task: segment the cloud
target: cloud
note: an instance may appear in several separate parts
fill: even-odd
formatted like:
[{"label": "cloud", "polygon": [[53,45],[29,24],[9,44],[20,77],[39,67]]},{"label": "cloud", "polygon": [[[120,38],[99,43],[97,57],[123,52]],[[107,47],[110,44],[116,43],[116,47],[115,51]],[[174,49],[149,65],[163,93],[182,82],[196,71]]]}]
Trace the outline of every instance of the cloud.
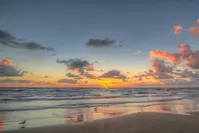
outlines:
[{"label": "cloud", "polygon": [[180,76],[182,78],[199,78],[199,73],[197,72],[192,71],[187,69],[185,69],[179,72],[174,72],[171,74],[177,75],[175,76]]},{"label": "cloud", "polygon": [[4,59],[0,61],[0,65],[12,65],[12,64],[11,60],[7,59]]},{"label": "cloud", "polygon": [[173,79],[174,77],[166,73],[154,73],[152,74],[143,74],[135,76],[136,79],[137,77],[137,80],[142,81],[144,79],[152,79],[150,78],[157,79],[161,79],[159,80],[166,79]]},{"label": "cloud", "polygon": [[173,28],[172,33],[177,36],[179,36],[183,29],[183,26],[181,25],[175,25]]},{"label": "cloud", "polygon": [[120,79],[124,80],[128,78],[127,77],[119,71],[117,70],[112,70],[110,71],[109,71],[105,73],[101,76],[99,77],[102,78],[109,78]]},{"label": "cloud", "polygon": [[172,33],[177,36],[179,36],[183,30],[184,31],[187,32],[196,37],[198,37],[199,35],[199,19],[197,19],[196,22],[196,24],[192,26],[188,29],[187,30],[185,29],[184,28],[182,25],[175,25],[173,28]]},{"label": "cloud", "polygon": [[166,73],[157,73],[155,76],[156,79],[173,79],[173,76],[170,75]]},{"label": "cloud", "polygon": [[193,36],[198,37],[199,35],[199,26],[191,26],[190,28],[190,32]]},{"label": "cloud", "polygon": [[192,35],[196,37],[198,37],[199,35],[199,19],[197,19],[196,24],[197,25],[191,26],[189,30]]},{"label": "cloud", "polygon": [[80,75],[77,75],[69,72],[69,73],[66,74],[67,77],[72,78],[80,78]]},{"label": "cloud", "polygon": [[186,65],[193,69],[199,69],[199,51],[193,51],[189,45],[187,44],[181,44],[179,47],[179,48],[181,52],[180,55],[181,53],[181,59],[186,61],[187,62]]},{"label": "cloud", "polygon": [[77,83],[77,80],[69,79],[61,79],[56,82],[62,83],[75,84]]},{"label": "cloud", "polygon": [[162,58],[166,59],[170,62],[178,65],[179,64],[184,61],[186,62],[186,65],[192,69],[199,69],[199,51],[195,51],[191,49],[191,47],[187,44],[182,44],[179,46],[178,47],[180,51],[179,53],[170,53],[166,51],[156,50],[152,50],[150,54],[150,57],[155,58]]},{"label": "cloud", "polygon": [[80,75],[84,75],[85,71],[90,70],[91,66],[93,66],[93,65],[96,61],[94,63],[90,63],[89,61],[78,58],[74,58],[76,59],[62,60],[57,59],[56,62],[59,63],[65,64],[68,70],[72,70],[73,71],[82,74]]},{"label": "cloud", "polygon": [[[142,81],[144,79],[151,79],[149,78],[160,79],[161,81],[161,79],[165,80],[166,79],[171,79],[175,78],[171,75],[170,74],[169,72],[165,71],[156,71],[158,72],[152,70],[146,71],[135,76],[133,77],[140,81]],[[167,71],[167,68],[166,69]]]},{"label": "cloud", "polygon": [[31,83],[33,81],[29,80],[20,80],[6,79],[2,79],[4,80],[0,80],[0,83]]},{"label": "cloud", "polygon": [[42,46],[39,44],[35,42],[24,42],[20,44],[20,48],[22,48],[30,50],[43,50],[52,51],[56,51],[52,48],[50,48]]},{"label": "cloud", "polygon": [[199,19],[198,18],[196,22],[197,22],[198,25],[199,23]]},{"label": "cloud", "polygon": [[93,65],[91,65],[87,67],[86,70],[89,71],[94,71],[95,70],[95,66]]},{"label": "cloud", "polygon": [[168,66],[166,65],[164,60],[162,60],[155,58],[153,61],[153,62],[152,66],[155,71],[155,72],[160,73],[164,73],[171,72],[172,71],[172,67],[170,66]]},{"label": "cloud", "polygon": [[165,80],[164,83],[163,81],[164,85],[187,85],[188,83],[188,81],[184,79],[169,79],[171,80]]},{"label": "cloud", "polygon": [[39,85],[57,85],[54,83],[42,81],[38,81],[28,80],[23,80],[11,79],[7,78],[9,79],[0,79],[0,83],[9,83],[10,85],[10,83],[14,84],[17,83],[24,84]]},{"label": "cloud", "polygon": [[181,54],[183,57],[184,58],[188,56],[193,52],[188,44],[182,44],[178,46],[179,51],[180,49]]},{"label": "cloud", "polygon": [[174,63],[178,62],[179,58],[179,55],[177,54],[173,54],[169,52],[161,50],[152,50],[150,53],[150,57],[153,58],[154,57],[158,57],[166,59],[171,62]]},{"label": "cloud", "polygon": [[9,76],[11,77],[14,76],[12,77],[17,76],[15,77],[19,76],[18,77],[24,76],[24,74],[28,73],[26,71],[18,70],[13,66],[11,61],[8,59],[2,59],[4,60],[0,61],[0,77]]},{"label": "cloud", "polygon": [[87,78],[92,79],[97,79],[97,76],[94,75],[89,73],[85,73],[85,75],[83,75]]},{"label": "cloud", "polygon": [[199,69],[199,51],[198,51],[194,52],[194,53],[190,55],[188,59],[186,59],[187,63],[187,67],[188,66],[193,69]]},{"label": "cloud", "polygon": [[121,44],[117,44],[117,41],[116,40],[112,40],[108,38],[103,38],[105,39],[89,39],[85,44],[86,46],[91,47],[99,48],[100,47],[122,47],[122,45]]},{"label": "cloud", "polygon": [[32,50],[43,50],[52,51],[56,51],[53,48],[45,47],[35,42],[30,42],[22,41],[22,40],[15,37],[8,32],[3,30],[0,30],[0,43],[1,45],[14,48],[18,48]]},{"label": "cloud", "polygon": [[[153,59],[152,67],[153,67],[155,72],[152,73],[146,72],[143,74],[138,75],[136,78],[140,78],[141,79],[144,77],[151,77],[155,79],[159,79],[162,83],[167,84],[175,84],[180,85],[187,84],[196,83],[195,81],[199,79],[199,74],[197,71],[198,68],[199,70],[199,51],[191,49],[190,45],[186,44],[182,44],[178,46],[179,52],[177,53],[171,53],[166,51],[158,50],[154,50],[150,53],[150,57],[154,58]],[[166,60],[169,61],[169,63],[164,61]],[[166,59],[165,60],[161,60],[164,59]]]}]

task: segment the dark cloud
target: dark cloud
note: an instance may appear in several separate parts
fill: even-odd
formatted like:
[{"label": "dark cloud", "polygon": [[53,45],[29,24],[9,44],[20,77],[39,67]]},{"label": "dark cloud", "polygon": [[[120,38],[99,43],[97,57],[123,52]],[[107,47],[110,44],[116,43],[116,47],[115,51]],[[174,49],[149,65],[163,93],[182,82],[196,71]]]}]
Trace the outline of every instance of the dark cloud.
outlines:
[{"label": "dark cloud", "polygon": [[78,58],[74,58],[76,59],[62,60],[57,59],[56,62],[59,63],[65,64],[68,70],[70,70],[80,73],[82,75],[84,75],[85,71],[89,69],[91,65],[92,65],[94,64],[89,62],[89,61]]},{"label": "dark cloud", "polygon": [[50,48],[42,46],[39,44],[35,42],[24,42],[20,44],[20,48],[22,48],[30,50],[43,50],[52,51],[56,51],[52,48]]},{"label": "dark cloud", "polygon": [[97,79],[97,76],[94,75],[89,73],[87,73],[84,75],[86,78],[93,79]]},{"label": "dark cloud", "polygon": [[69,73],[66,74],[67,77],[72,78],[80,78],[80,75],[77,75],[69,72]]},{"label": "dark cloud", "polygon": [[93,64],[98,64],[99,62],[98,61],[94,61]]},{"label": "dark cloud", "polygon": [[0,30],[0,39],[9,39],[7,40],[11,39],[14,40],[17,39],[8,32],[3,30]]},{"label": "dark cloud", "polygon": [[95,69],[94,65],[91,65],[85,69],[88,71],[95,71]]},{"label": "dark cloud", "polygon": [[34,81],[28,80],[20,80],[6,79],[2,79],[4,80],[0,80],[0,83],[32,83]]},{"label": "dark cloud", "polygon": [[13,76],[19,77],[24,76],[24,74],[28,73],[26,71],[18,70],[14,67],[9,59],[5,59],[1,61],[0,62],[0,77],[4,77],[5,76],[10,77],[8,76],[13,77],[11,76],[15,77]]},{"label": "dark cloud", "polygon": [[69,79],[61,79],[56,82],[62,83],[75,84],[77,83],[77,80]]},{"label": "dark cloud", "polygon": [[8,32],[3,30],[0,30],[0,44],[8,47],[17,48],[32,50],[43,50],[52,51],[56,51],[53,48],[45,47],[35,42],[26,42],[19,39],[15,37]]},{"label": "dark cloud", "polygon": [[154,77],[155,77],[156,74],[157,73],[152,70],[148,70],[150,71],[144,71],[144,72],[134,76],[134,78],[138,79],[140,82],[143,78]]},{"label": "dark cloud", "polygon": [[199,84],[199,79],[197,78],[193,78],[195,79],[176,79],[168,80],[164,81],[164,84],[167,85],[187,85],[185,86],[189,85],[194,86],[198,86]]},{"label": "dark cloud", "polygon": [[172,72],[173,75],[180,76],[182,78],[199,78],[199,73],[197,72],[192,71],[187,69],[184,69],[184,70],[176,72]]},{"label": "dark cloud", "polygon": [[109,71],[105,73],[101,76],[98,78],[111,78],[120,79],[124,80],[127,79],[126,75],[122,74],[120,71],[116,70],[112,70],[110,71]]},{"label": "dark cloud", "polygon": [[151,70],[147,71],[143,71],[145,72],[139,74],[133,77],[139,80],[140,82],[143,78],[148,79],[153,78],[162,80],[165,79],[173,79],[174,78],[170,72],[161,71],[163,72],[157,71],[158,72]]},{"label": "dark cloud", "polygon": [[117,42],[118,41],[107,38],[103,38],[105,39],[89,39],[85,44],[86,46],[91,47],[97,47],[95,48],[102,47],[122,47],[122,45],[121,44],[117,44]]},{"label": "dark cloud", "polygon": [[155,73],[155,78],[158,79],[173,79],[173,76],[170,75],[166,73],[157,73],[156,75]]},{"label": "dark cloud", "polygon": [[182,44],[177,48],[179,48],[181,56],[181,59],[187,61],[187,64],[186,65],[193,69],[199,69],[199,51],[195,51],[191,49],[191,47],[187,44]]},{"label": "dark cloud", "polygon": [[164,60],[162,60],[155,58],[153,61],[153,62],[152,66],[157,73],[162,73],[171,72],[172,71],[172,67],[167,65],[166,64]]}]

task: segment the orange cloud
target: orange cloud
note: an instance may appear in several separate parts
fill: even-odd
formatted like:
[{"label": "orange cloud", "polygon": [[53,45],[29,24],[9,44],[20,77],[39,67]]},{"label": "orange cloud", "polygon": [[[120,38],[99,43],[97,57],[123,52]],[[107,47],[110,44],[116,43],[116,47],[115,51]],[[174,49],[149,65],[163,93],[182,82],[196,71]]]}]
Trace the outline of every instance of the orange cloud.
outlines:
[{"label": "orange cloud", "polygon": [[190,31],[190,33],[194,36],[198,37],[199,35],[199,26],[191,26]]},{"label": "orange cloud", "polygon": [[197,19],[197,24],[199,24],[199,19]]},{"label": "orange cloud", "polygon": [[156,58],[160,57],[161,58],[167,59],[168,61],[172,63],[179,64],[182,62],[180,61],[186,61],[186,65],[191,68],[194,69],[199,69],[199,51],[195,50],[197,51],[192,50],[190,46],[187,44],[182,44],[178,47],[180,51],[179,53],[170,53],[166,51],[156,50],[151,51],[150,56],[151,57]]},{"label": "orange cloud", "polygon": [[24,76],[24,74],[28,73],[26,71],[18,70],[13,66],[11,61],[8,59],[4,59],[0,61],[0,77],[6,77],[6,76],[8,77],[11,76],[9,77],[14,76],[20,76],[18,77]]},{"label": "orange cloud", "polygon": [[193,26],[191,26],[189,30],[191,34],[192,35],[196,37],[198,37],[199,35],[199,19],[197,19],[196,22],[197,24]]},{"label": "orange cloud", "polygon": [[182,44],[178,46],[179,50],[182,52],[188,50],[190,50],[190,46],[187,44]]},{"label": "orange cloud", "polygon": [[175,25],[173,28],[173,29],[172,33],[177,36],[179,36],[182,30],[183,30],[183,26],[181,25]]},{"label": "orange cloud", "polygon": [[176,55],[168,52],[167,51],[157,50],[153,50],[150,52],[150,56],[151,58],[156,57],[160,57],[166,59],[171,62],[174,63],[178,62],[179,58],[177,55],[176,53]]},{"label": "orange cloud", "polygon": [[161,72],[159,73],[170,72],[171,71],[171,67],[165,65],[165,64],[164,60],[160,60],[156,58],[153,62],[152,67],[154,68],[155,72],[159,72],[157,73]]},{"label": "orange cloud", "polygon": [[11,60],[7,59],[2,59],[4,60],[0,61],[0,65],[12,65],[12,64]]}]

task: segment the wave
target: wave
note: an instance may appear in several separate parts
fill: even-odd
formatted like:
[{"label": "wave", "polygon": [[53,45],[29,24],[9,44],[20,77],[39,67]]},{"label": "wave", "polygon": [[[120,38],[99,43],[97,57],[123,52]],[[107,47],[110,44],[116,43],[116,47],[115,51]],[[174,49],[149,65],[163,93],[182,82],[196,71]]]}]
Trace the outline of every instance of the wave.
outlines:
[{"label": "wave", "polygon": [[[122,98],[133,98],[150,97],[160,97],[161,96],[154,95],[153,96],[146,94],[147,95],[140,94],[142,95],[128,95],[112,96],[86,96],[74,97],[76,96],[70,97],[66,97],[56,96],[52,97],[52,96],[41,97],[37,97],[23,96],[18,96],[6,97],[2,97],[0,98],[0,102],[12,102],[10,101],[19,102],[38,101],[47,101],[54,100],[52,101],[57,100],[76,100],[93,99],[105,99]],[[173,95],[161,95],[162,98],[163,97],[170,97]]]},{"label": "wave", "polygon": [[179,94],[180,91],[173,90],[165,93],[165,91],[158,90],[148,90],[124,89],[74,89],[49,89],[24,89],[20,88],[16,89],[11,88],[9,89],[0,89],[0,103],[3,102],[19,102],[36,101],[40,101],[59,100],[69,100],[98,99],[122,98],[129,98],[148,97],[170,97],[178,95],[179,96],[185,96],[195,92],[187,92],[187,91],[182,94]]},{"label": "wave", "polygon": [[104,97],[43,97],[45,98],[39,97],[31,97],[23,98],[25,97],[12,98],[14,97],[10,98],[0,98],[0,101],[5,101],[3,102],[8,101],[14,101],[16,102],[19,101],[21,102],[26,101],[24,102],[29,101],[40,101],[55,100],[76,100],[91,99],[103,99],[118,98],[124,98],[120,96],[106,96]]},{"label": "wave", "polygon": [[[178,100],[186,99],[188,97],[179,97],[175,98],[170,98],[154,100],[150,100],[134,101],[129,101],[113,102],[101,102],[87,103],[83,103],[67,104],[62,104],[51,106],[27,106],[12,108],[2,108],[1,107],[0,112],[16,111],[20,111],[35,110],[53,109],[59,109],[64,108],[62,109],[73,108],[92,107],[99,107],[115,105],[123,104],[136,103],[143,103],[160,102],[164,102]],[[146,107],[144,106],[136,106],[139,107]],[[148,106],[147,104],[146,106]]]}]

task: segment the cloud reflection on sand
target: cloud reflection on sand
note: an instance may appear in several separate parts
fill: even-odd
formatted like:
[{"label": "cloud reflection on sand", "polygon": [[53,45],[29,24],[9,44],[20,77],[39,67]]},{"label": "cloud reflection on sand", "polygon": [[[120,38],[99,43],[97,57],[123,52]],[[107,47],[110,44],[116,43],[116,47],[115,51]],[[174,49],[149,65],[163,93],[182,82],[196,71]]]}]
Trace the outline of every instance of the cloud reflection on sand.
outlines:
[{"label": "cloud reflection on sand", "polygon": [[[88,121],[93,120],[107,118],[122,115],[134,113],[145,112],[160,112],[164,113],[183,114],[187,114],[188,112],[195,111],[199,110],[197,102],[193,101],[195,100],[188,99],[190,100],[173,101],[162,103],[144,104],[140,106],[133,104],[127,104],[123,106],[119,105],[116,106],[100,107],[97,108],[97,110],[96,112],[94,108],[89,110],[87,111],[89,112],[84,112],[84,121]],[[65,118],[65,122],[68,123],[73,123],[71,120],[71,118]],[[71,117],[76,118],[76,114],[75,114]]]},{"label": "cloud reflection on sand", "polygon": [[5,116],[5,113],[0,113],[0,132],[3,131],[4,131],[5,127],[4,118],[5,118],[4,114]]}]

